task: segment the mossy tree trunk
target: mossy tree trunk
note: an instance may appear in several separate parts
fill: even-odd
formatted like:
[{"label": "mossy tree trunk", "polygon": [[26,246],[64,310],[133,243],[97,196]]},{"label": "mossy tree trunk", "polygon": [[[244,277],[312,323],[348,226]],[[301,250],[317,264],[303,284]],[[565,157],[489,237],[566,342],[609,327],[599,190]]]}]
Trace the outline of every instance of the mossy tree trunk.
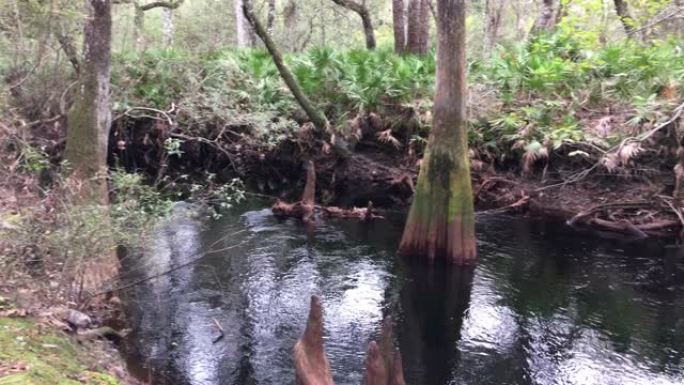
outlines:
[{"label": "mossy tree trunk", "polygon": [[285,64],[282,55],[266,30],[254,13],[249,1],[244,0],[243,7],[243,11],[246,18],[254,29],[256,33],[263,42],[271,56],[283,80],[311,121],[318,130],[323,131],[328,128],[328,122],[324,114],[314,106],[312,102],[308,99],[299,86],[294,76]]},{"label": "mossy tree trunk", "polygon": [[364,3],[357,3],[352,0],[334,0],[332,1],[341,6],[351,10],[359,15],[362,21],[366,43],[366,47],[368,50],[372,50],[376,48],[376,42],[375,40],[374,29],[368,8]]},{"label": "mossy tree trunk", "polygon": [[105,174],[107,165],[107,147],[111,120],[110,103],[111,8],[111,0],[87,0],[88,17],[85,24],[84,42],[84,59],[82,64],[79,91],[76,99],[68,114],[68,126],[65,156],[74,178],[80,181],[80,185],[84,186],[83,197],[95,202],[104,204],[108,203],[108,198]]},{"label": "mossy tree trunk", "polygon": [[454,264],[474,264],[476,260],[476,243],[474,225],[474,210],[467,149],[466,106],[465,16],[465,0],[439,0],[437,21],[438,27],[438,38],[436,91],[433,113],[433,125],[425,155],[422,162],[415,193],[399,249],[400,255],[425,257],[431,260],[442,258]]},{"label": "mossy tree trunk", "polygon": [[[67,120],[68,125],[65,157],[71,172],[69,183],[74,200],[84,205],[108,205],[107,170],[107,153],[109,132],[111,123],[110,98],[111,14],[111,0],[86,0],[87,16],[84,32],[84,57],[81,67],[78,92],[74,103],[68,113]],[[93,256],[77,265],[72,273],[74,280],[69,294],[79,298],[83,290],[94,292],[117,275],[119,266],[117,255],[113,252]]]}]

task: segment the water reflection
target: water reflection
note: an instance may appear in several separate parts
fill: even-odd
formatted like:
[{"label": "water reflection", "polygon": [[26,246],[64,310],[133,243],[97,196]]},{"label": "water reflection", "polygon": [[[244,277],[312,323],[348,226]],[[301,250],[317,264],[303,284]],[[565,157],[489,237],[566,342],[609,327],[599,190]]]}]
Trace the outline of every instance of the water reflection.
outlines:
[{"label": "water reflection", "polygon": [[[684,258],[680,248],[665,248],[657,243],[627,243],[617,240],[598,240],[586,234],[569,232],[564,226],[518,218],[494,217],[477,218],[481,262],[475,270],[426,266],[397,259],[393,253],[401,232],[401,221],[361,222],[325,222],[308,232],[292,221],[279,221],[258,206],[203,229],[197,221],[178,219],[161,228],[150,252],[129,269],[150,275],[192,258],[200,250],[218,241],[217,248],[242,243],[239,247],[205,258],[202,263],[146,283],[131,293],[134,333],[131,340],[139,355],[132,356],[154,372],[155,383],[216,385],[239,384],[293,384],[294,378],[291,349],[304,327],[310,293],[320,294],[325,308],[326,345],[336,385],[360,384],[367,344],[378,336],[383,316],[390,313],[395,318],[397,341],[403,359],[407,383],[419,385],[466,384],[684,384]],[[219,324],[223,329],[223,338],[217,340]]]}]

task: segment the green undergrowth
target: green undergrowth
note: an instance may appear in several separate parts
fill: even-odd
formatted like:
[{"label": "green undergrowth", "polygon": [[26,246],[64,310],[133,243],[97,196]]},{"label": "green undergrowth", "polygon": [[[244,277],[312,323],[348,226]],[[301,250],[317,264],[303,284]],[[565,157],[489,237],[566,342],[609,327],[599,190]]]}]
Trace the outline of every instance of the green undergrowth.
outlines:
[{"label": "green undergrowth", "polygon": [[120,382],[110,375],[101,372],[90,363],[95,360],[86,356],[82,347],[73,342],[70,337],[49,330],[45,327],[29,319],[0,318],[0,385],[73,385],[79,384],[102,385],[116,385]]},{"label": "green undergrowth", "polygon": [[[676,40],[658,41],[647,44],[627,41],[604,46],[591,46],[567,33],[560,32],[552,35],[540,35],[524,43],[497,48],[491,56],[469,62],[471,93],[471,145],[496,150],[503,147],[559,149],[563,144],[594,140],[602,147],[608,147],[629,133],[637,131],[645,124],[652,124],[667,116],[681,98],[680,88],[684,75],[684,45]],[[120,111],[137,105],[167,110],[175,104],[178,117],[191,121],[193,127],[202,127],[220,122],[251,124],[264,141],[292,137],[299,127],[292,119],[299,108],[282,82],[268,53],[262,50],[220,51],[200,58],[180,51],[165,50],[134,54],[118,54],[114,67],[114,83],[116,107]],[[434,94],[435,58],[433,53],[424,57],[395,55],[388,47],[374,51],[315,48],[306,52],[286,55],[286,61],[306,94],[323,110],[337,128],[360,111],[397,112],[390,106],[413,106],[416,110],[429,111],[429,102]],[[591,131],[597,119],[610,114],[618,116],[615,124],[600,135]],[[423,124],[429,127],[430,119],[423,119]]]}]

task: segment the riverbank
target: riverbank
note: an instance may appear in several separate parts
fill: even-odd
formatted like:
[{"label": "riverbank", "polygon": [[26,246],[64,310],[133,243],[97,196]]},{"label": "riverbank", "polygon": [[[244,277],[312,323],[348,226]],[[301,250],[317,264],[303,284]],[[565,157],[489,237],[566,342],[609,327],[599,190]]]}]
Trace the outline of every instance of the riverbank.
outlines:
[{"label": "riverbank", "polygon": [[[123,361],[114,347],[107,341],[102,341],[85,331],[79,334],[72,333],[68,334],[63,330],[71,328],[59,314],[63,311],[58,309],[26,307],[11,303],[6,297],[12,296],[16,297],[19,293],[6,287],[0,287],[0,384],[53,385],[85,384],[94,385],[134,385],[139,383],[128,375]],[[22,297],[32,296],[28,293]]]}]

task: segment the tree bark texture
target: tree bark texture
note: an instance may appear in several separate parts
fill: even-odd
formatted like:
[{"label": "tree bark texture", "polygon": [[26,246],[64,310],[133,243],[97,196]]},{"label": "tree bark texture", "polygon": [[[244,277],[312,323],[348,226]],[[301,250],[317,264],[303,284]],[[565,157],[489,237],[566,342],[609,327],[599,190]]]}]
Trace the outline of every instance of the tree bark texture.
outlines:
[{"label": "tree bark texture", "polygon": [[103,174],[107,167],[107,147],[111,121],[110,102],[111,11],[111,0],[87,0],[88,18],[86,22],[84,34],[84,58],[81,68],[80,83],[76,99],[68,114],[68,127],[65,157],[75,177],[86,183],[86,194],[95,202],[104,204],[108,203],[106,180]]},{"label": "tree bark texture", "polygon": [[[84,58],[80,67],[80,82],[75,101],[68,113],[67,120],[68,125],[65,157],[71,172],[69,183],[73,189],[74,198],[83,204],[108,205],[107,174],[107,154],[109,133],[111,124],[110,97],[111,15],[111,0],[86,0],[87,15],[84,31]],[[74,293],[80,293],[82,289],[93,291],[100,288],[106,282],[114,278],[118,272],[118,259],[113,252],[106,255],[94,255],[77,266],[74,272],[76,280],[72,289]]]},{"label": "tree bark texture", "polygon": [[337,4],[350,10],[351,10],[359,15],[362,21],[363,28],[366,42],[366,49],[372,50],[376,48],[376,43],[374,33],[374,29],[368,8],[364,4],[356,2],[352,0],[332,0]]},{"label": "tree bark texture", "polygon": [[419,55],[427,54],[429,42],[430,10],[430,0],[409,0],[408,14],[407,19],[407,33],[406,52]]},{"label": "tree bark texture", "polygon": [[399,249],[399,255],[425,257],[430,260],[440,258],[455,264],[467,265],[476,263],[476,245],[474,225],[474,210],[467,149],[466,106],[465,13],[465,0],[438,0],[438,36],[436,90],[433,112],[433,124],[426,152],[421,166],[415,193]]},{"label": "tree bark texture", "polygon": [[167,8],[162,9],[163,15],[163,45],[166,49],[173,45],[174,35],[174,13],[173,9]]},{"label": "tree bark texture", "polygon": [[133,34],[135,49],[137,51],[143,51],[146,45],[146,41],[144,35],[144,24],[145,12],[157,8],[163,8],[164,13],[163,18],[163,30],[164,46],[167,47],[171,45],[173,38],[173,11],[183,4],[184,0],[156,1],[144,4],[141,4],[139,0],[134,0],[133,2],[135,15],[134,16],[134,36]]},{"label": "tree bark texture", "polygon": [[250,36],[250,30],[249,26],[248,21],[245,16],[245,14],[242,10],[246,4],[246,0],[234,0],[236,19],[236,30],[237,48],[247,48],[252,46],[252,40]]},{"label": "tree bark texture", "polygon": [[275,27],[276,11],[276,0],[268,0],[268,7],[267,26],[267,30],[270,35],[273,35]]},{"label": "tree bark texture", "polygon": [[327,119],[321,111],[314,107],[313,103],[308,99],[299,86],[294,76],[284,63],[283,57],[268,33],[253,12],[249,3],[245,2],[243,8],[244,14],[246,18],[253,27],[256,33],[263,42],[271,56],[283,80],[299,104],[306,113],[311,121],[318,130],[323,131],[327,129],[328,125]]},{"label": "tree bark texture", "polygon": [[550,32],[554,30],[557,24],[558,20],[560,5],[560,0],[542,0],[541,2],[539,15],[535,22],[531,32],[532,34],[536,34],[546,32]]},{"label": "tree bark texture", "polygon": [[406,47],[406,5],[405,0],[392,0],[393,22],[394,44],[396,54],[404,54]]}]

